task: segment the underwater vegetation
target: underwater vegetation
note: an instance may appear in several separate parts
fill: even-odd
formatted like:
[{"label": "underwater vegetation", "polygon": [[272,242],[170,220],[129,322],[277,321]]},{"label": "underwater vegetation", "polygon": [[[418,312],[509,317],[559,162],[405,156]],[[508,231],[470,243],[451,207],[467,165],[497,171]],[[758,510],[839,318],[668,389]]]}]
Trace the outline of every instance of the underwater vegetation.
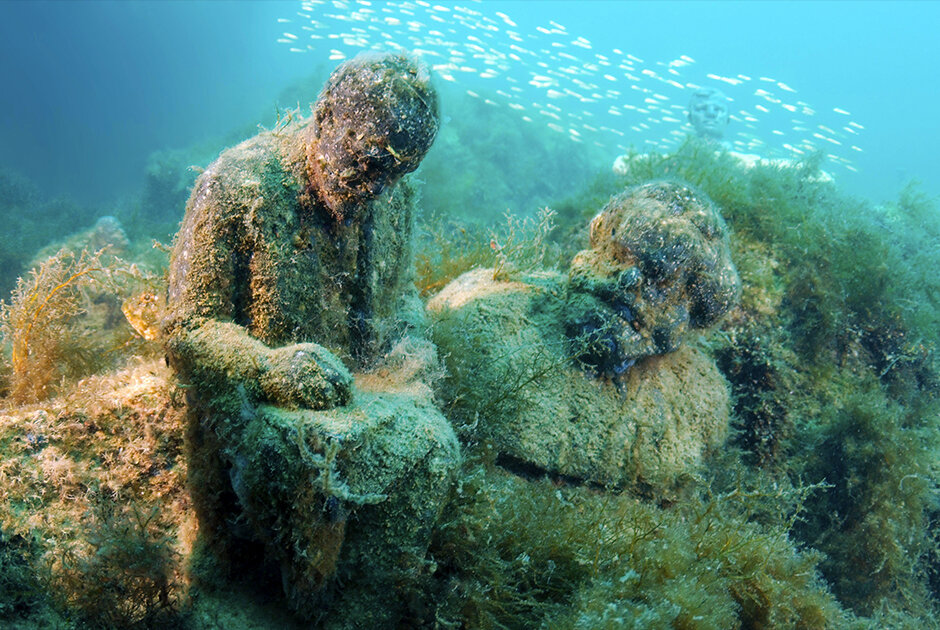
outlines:
[{"label": "underwater vegetation", "polygon": [[[762,165],[748,171],[730,157],[718,155],[692,141],[672,155],[634,155],[628,177],[599,176],[583,196],[556,204],[564,243],[584,242],[577,232],[605,199],[628,186],[668,176],[693,183],[720,205],[732,231],[732,256],[742,276],[742,305],[706,340],[734,394],[734,455],[714,460],[708,473],[717,482],[726,475],[716,467],[725,466],[751,480],[767,475],[780,484],[819,483],[805,493],[785,536],[798,547],[823,552],[810,561],[845,610],[818,614],[818,627],[930,627],[937,604],[937,376],[936,367],[938,260],[936,204],[908,185],[896,203],[877,207],[842,195],[834,185],[814,178],[818,167],[812,160],[790,167]],[[532,578],[528,575],[506,589],[508,615],[480,622],[481,628],[501,625],[518,613],[532,622],[557,602],[533,612],[548,596],[514,598]],[[499,574],[498,563],[531,556],[531,548],[504,556],[481,570],[484,575]],[[757,627],[793,627],[807,623],[764,617]],[[620,615],[612,607],[615,628],[640,614]],[[752,626],[743,615],[734,623],[722,621],[713,627]],[[574,616],[567,627],[606,627],[597,619],[580,626]],[[518,532],[515,523],[493,527],[498,532]],[[449,545],[468,544],[464,536]],[[739,600],[738,615],[748,611]],[[612,596],[598,602],[620,601]]]},{"label": "underwater vegetation", "polygon": [[156,301],[155,290],[160,278],[145,268],[125,261],[111,252],[126,250],[127,241],[115,219],[106,216],[90,230],[73,237],[52,254],[40,259],[30,271],[19,279],[8,300],[0,303],[0,328],[7,356],[3,387],[11,400],[22,403],[45,399],[65,379],[71,380],[116,366],[143,349],[140,341],[149,336],[131,314],[132,301],[147,296]]},{"label": "underwater vegetation", "polygon": [[695,142],[687,142],[675,155],[634,156],[626,183],[667,175],[681,178],[700,187],[721,206],[732,232],[733,257],[742,276],[742,305],[708,341],[730,383],[735,399],[736,441],[745,462],[789,479],[828,484],[810,495],[793,533],[795,539],[826,554],[820,570],[843,605],[862,615],[889,615],[893,605],[924,619],[936,606],[938,414],[937,394],[938,292],[937,206],[910,184],[896,202],[877,207],[842,195],[834,184],[815,179],[818,163],[812,160],[790,167],[763,165],[745,171],[728,156],[715,156]]},{"label": "underwater vegetation", "polygon": [[[419,217],[415,247],[418,289],[427,301],[466,270],[495,268],[502,281],[515,281],[542,268],[562,269],[588,244],[588,221],[625,188],[658,180],[681,181],[709,196],[727,223],[732,260],[740,276],[741,300],[715,328],[687,343],[715,362],[730,391],[732,436],[664,494],[586,484],[557,475],[506,469],[488,439],[464,439],[464,459],[414,585],[398,593],[407,628],[932,628],[940,610],[940,458],[937,348],[940,341],[940,209],[912,183],[893,201],[879,205],[846,196],[834,182],[820,181],[815,157],[792,165],[759,164],[751,168],[690,140],[670,154],[633,154],[625,177],[604,172],[580,189],[549,189],[542,204],[529,204],[509,188],[474,186],[459,177],[492,168],[492,156],[467,151],[452,177],[429,157],[417,175],[426,214]],[[196,523],[187,477],[184,410],[187,391],[163,364],[159,340],[144,337],[160,311],[126,307],[129,298],[166,289],[159,266],[140,263],[150,244],[132,243],[119,259],[86,244],[54,247],[15,283],[3,309],[4,383],[0,428],[0,623],[5,627],[301,628],[298,621],[268,611],[284,606],[278,577],[245,563],[247,587],[232,580],[193,580]],[[520,165],[521,181],[539,180],[539,166]],[[469,139],[470,119],[449,122]],[[234,600],[241,617],[227,616]]]},{"label": "underwater vegetation", "polygon": [[177,615],[177,604],[182,594],[183,558],[189,510],[184,483],[183,435],[178,400],[162,361],[144,361],[107,375],[87,377],[53,400],[0,412],[0,447],[5,455],[0,465],[0,527],[3,533],[2,563],[11,570],[4,573],[2,620],[4,627],[78,627],[86,621],[90,627],[121,628],[148,627]]},{"label": "underwater vegetation", "polygon": [[[526,481],[498,468],[485,458],[471,461],[456,490],[455,508],[440,528],[431,549],[445,579],[438,614],[445,627],[504,628],[634,628],[833,627],[842,619],[839,607],[814,570],[820,554],[798,549],[787,535],[811,487],[737,486],[720,493],[692,494],[674,506],[657,506],[626,494],[588,493],[546,480]],[[756,511],[773,505],[779,512],[756,515]]]},{"label": "underwater vegetation", "polygon": [[561,266],[563,254],[560,246],[552,238],[556,228],[554,210],[544,206],[532,215],[523,215],[506,211],[501,221],[484,224],[453,219],[445,219],[443,215],[426,216],[419,224],[416,239],[416,285],[423,298],[433,296],[464,272],[478,268],[492,268],[492,279],[497,280],[512,279],[529,272]]},{"label": "underwater vegetation", "polygon": [[88,491],[89,509],[82,517],[87,547],[70,547],[62,550],[60,557],[53,558],[48,577],[50,590],[60,609],[74,611],[106,627],[149,627],[171,623],[181,592],[178,553],[174,548],[175,537],[158,519],[161,505],[143,506],[132,497],[125,499],[114,495],[114,490],[92,484]]}]

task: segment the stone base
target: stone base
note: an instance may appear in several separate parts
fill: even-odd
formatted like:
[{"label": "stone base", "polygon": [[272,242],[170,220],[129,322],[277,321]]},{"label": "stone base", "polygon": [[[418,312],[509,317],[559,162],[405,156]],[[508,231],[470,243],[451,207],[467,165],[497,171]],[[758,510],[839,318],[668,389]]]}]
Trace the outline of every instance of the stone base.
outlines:
[{"label": "stone base", "polygon": [[[329,627],[394,627],[402,611],[402,592],[420,572],[432,529],[443,506],[459,462],[458,442],[448,422],[426,397],[409,392],[373,392],[356,390],[352,404],[326,411],[292,410],[269,406],[246,409],[238,420],[205,417],[191,438],[191,462],[205,462],[194,470],[198,480],[211,485],[194,493],[201,516],[208,519],[206,534],[230,538],[237,536],[263,543],[266,559],[278,562],[289,605],[303,617],[324,619]],[[238,553],[237,546],[229,543],[223,553]]]}]

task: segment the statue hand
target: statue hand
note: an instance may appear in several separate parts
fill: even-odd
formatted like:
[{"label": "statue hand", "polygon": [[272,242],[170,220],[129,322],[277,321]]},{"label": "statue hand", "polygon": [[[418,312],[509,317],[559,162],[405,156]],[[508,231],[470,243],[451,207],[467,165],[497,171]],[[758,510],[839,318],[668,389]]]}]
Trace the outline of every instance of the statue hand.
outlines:
[{"label": "statue hand", "polygon": [[267,359],[267,366],[261,378],[261,387],[266,399],[277,405],[301,407],[311,409],[326,409],[347,404],[351,398],[352,376],[339,359],[323,347],[313,343],[302,343],[273,349]]}]

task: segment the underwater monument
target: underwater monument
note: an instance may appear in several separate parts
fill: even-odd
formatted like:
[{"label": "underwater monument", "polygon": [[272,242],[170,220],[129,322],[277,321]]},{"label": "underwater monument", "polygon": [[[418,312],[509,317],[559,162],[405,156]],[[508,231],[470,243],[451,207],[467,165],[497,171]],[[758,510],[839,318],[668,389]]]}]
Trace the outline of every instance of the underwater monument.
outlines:
[{"label": "underwater monument", "polygon": [[[415,169],[438,131],[438,104],[427,69],[403,55],[363,55],[337,68],[316,102],[309,124],[268,132],[226,151],[197,181],[171,260],[166,334],[171,362],[191,389],[190,478],[202,536],[225,557],[239,555],[240,535],[263,543],[266,555],[279,562],[290,606],[306,617],[323,616],[330,599],[336,610],[326,617],[349,627],[390,627],[400,616],[395,586],[420,564],[458,462],[458,447],[452,430],[420,383],[355,385],[350,371],[375,371],[397,343],[418,351],[421,308],[411,274],[412,200],[408,187],[394,188],[402,175]],[[251,531],[240,534],[232,524],[242,519]]]},{"label": "underwater monument", "polygon": [[[152,247],[130,215],[109,217],[21,262],[25,270],[0,315],[4,357],[0,378],[0,627],[233,629],[360,628],[935,628],[940,590],[938,284],[940,224],[935,203],[908,186],[896,201],[873,207],[819,177],[819,156],[788,164],[747,164],[692,137],[666,153],[628,153],[618,175],[598,160],[595,181],[557,201],[539,224],[509,216],[506,231],[474,223],[475,204],[501,187],[473,179],[473,159],[495,172],[516,172],[521,157],[494,151],[436,162],[432,147],[482,132],[518,142],[535,164],[554,158],[546,148],[513,130],[512,111],[481,118],[478,99],[453,102],[446,138],[440,91],[424,63],[405,53],[370,53],[346,60],[329,75],[307,117],[288,112],[276,125],[222,151],[196,178],[173,247]],[[427,206],[447,197],[467,214],[437,225]],[[0,195],[0,210],[20,210],[28,195]]]}]

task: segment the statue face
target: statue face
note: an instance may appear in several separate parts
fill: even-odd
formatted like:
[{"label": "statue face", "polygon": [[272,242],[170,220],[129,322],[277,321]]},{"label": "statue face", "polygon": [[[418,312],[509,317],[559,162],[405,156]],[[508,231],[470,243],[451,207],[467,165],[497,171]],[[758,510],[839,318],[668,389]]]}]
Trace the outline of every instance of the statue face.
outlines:
[{"label": "statue face", "polygon": [[331,76],[314,106],[315,139],[308,148],[308,157],[313,169],[320,197],[338,220],[349,218],[360,204],[367,203],[417,167],[431,145],[439,127],[438,95],[430,82],[430,73],[426,66],[406,55],[364,53],[341,65]]},{"label": "statue face", "polygon": [[722,92],[715,90],[696,93],[691,100],[689,108],[689,120],[698,136],[709,139],[719,140],[723,137],[725,129],[729,122],[729,109],[726,96]]}]

